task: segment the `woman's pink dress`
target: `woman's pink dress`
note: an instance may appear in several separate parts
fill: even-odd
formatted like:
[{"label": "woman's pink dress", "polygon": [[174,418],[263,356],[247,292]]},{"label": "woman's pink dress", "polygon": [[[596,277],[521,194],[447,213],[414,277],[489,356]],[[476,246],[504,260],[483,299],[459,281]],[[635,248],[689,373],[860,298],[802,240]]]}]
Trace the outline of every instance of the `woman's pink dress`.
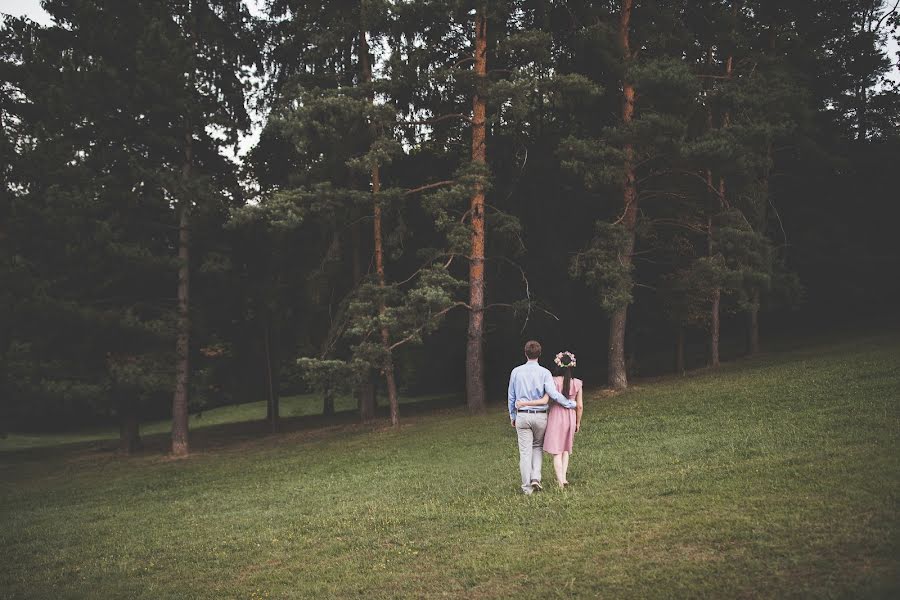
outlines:
[{"label": "woman's pink dress", "polygon": [[[559,454],[563,452],[572,452],[576,422],[576,410],[566,408],[551,399],[543,446],[544,451],[551,454]],[[583,381],[573,378],[570,383],[569,399],[575,400],[579,391],[582,387]],[[554,381],[558,391],[563,392],[563,377],[555,377]]]}]

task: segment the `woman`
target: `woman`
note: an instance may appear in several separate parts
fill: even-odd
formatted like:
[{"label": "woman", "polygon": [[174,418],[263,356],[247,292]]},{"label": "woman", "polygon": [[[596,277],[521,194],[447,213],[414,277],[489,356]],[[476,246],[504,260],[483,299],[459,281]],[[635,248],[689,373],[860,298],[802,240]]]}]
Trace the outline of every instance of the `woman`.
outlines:
[{"label": "woman", "polygon": [[[555,402],[550,407],[544,439],[543,450],[553,456],[553,463],[559,487],[563,488],[568,485],[567,474],[570,454],[572,450],[575,433],[579,431],[583,412],[582,380],[571,377],[577,359],[571,352],[565,351],[556,355],[554,362],[556,366],[554,381],[558,390],[569,399],[575,400],[577,405],[575,409],[568,409]],[[546,395],[539,400],[531,401],[520,400],[515,403],[517,408],[547,404],[550,398]]]}]

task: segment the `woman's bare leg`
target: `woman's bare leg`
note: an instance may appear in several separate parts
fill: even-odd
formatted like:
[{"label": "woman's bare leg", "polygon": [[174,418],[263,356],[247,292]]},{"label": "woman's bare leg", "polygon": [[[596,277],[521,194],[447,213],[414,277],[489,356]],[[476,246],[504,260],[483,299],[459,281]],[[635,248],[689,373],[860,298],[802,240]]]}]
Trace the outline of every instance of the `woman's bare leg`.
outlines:
[{"label": "woman's bare leg", "polygon": [[565,481],[565,475],[563,461],[563,454],[553,454],[553,460],[554,470],[556,475],[559,486],[562,487]]},{"label": "woman's bare leg", "polygon": [[[562,471],[562,477],[561,482],[568,485],[567,474],[569,463],[569,458],[570,454],[568,451],[564,451],[561,455]],[[556,476],[559,478],[559,475]]]}]

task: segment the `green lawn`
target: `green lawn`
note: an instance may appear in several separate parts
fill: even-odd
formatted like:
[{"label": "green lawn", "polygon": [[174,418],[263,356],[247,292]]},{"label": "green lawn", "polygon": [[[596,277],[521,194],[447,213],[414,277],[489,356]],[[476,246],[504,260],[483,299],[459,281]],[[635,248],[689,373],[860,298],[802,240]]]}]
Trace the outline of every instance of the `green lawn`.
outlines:
[{"label": "green lawn", "polygon": [[500,407],[475,418],[453,409],[407,418],[401,430],[345,424],[273,434],[235,435],[226,425],[197,432],[193,457],[174,462],[155,450],[131,459],[85,445],[0,452],[0,542],[5,558],[0,565],[0,598],[122,598],[463,597],[467,598],[890,597],[900,596],[900,446],[900,335],[888,334],[802,348],[724,365],[719,371],[643,383],[618,396],[587,393],[584,432],[577,437],[568,492],[549,491],[527,498],[515,494],[518,476],[514,434]]}]

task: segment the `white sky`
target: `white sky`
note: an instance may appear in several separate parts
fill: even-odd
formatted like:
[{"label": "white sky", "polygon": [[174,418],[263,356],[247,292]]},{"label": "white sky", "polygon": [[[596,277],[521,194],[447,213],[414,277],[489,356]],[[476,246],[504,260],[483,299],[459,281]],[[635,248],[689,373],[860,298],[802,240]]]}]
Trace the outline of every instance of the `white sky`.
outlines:
[{"label": "white sky", "polygon": [[[24,15],[42,24],[51,24],[49,16],[42,8],[39,0],[0,0],[0,12],[15,15]],[[239,144],[237,155],[232,157],[236,162],[240,162],[242,156],[256,143],[262,126],[263,116],[256,114],[251,132],[243,137]],[[888,52],[895,66],[889,78],[900,83],[900,65],[898,65],[900,49],[897,44],[897,40],[891,37],[888,43]],[[261,14],[260,6],[263,0],[242,0],[256,14]]]},{"label": "white sky", "polygon": [[17,16],[21,15],[25,15],[38,22],[47,25],[51,23],[49,16],[41,7],[39,0],[0,0],[0,12]]}]

